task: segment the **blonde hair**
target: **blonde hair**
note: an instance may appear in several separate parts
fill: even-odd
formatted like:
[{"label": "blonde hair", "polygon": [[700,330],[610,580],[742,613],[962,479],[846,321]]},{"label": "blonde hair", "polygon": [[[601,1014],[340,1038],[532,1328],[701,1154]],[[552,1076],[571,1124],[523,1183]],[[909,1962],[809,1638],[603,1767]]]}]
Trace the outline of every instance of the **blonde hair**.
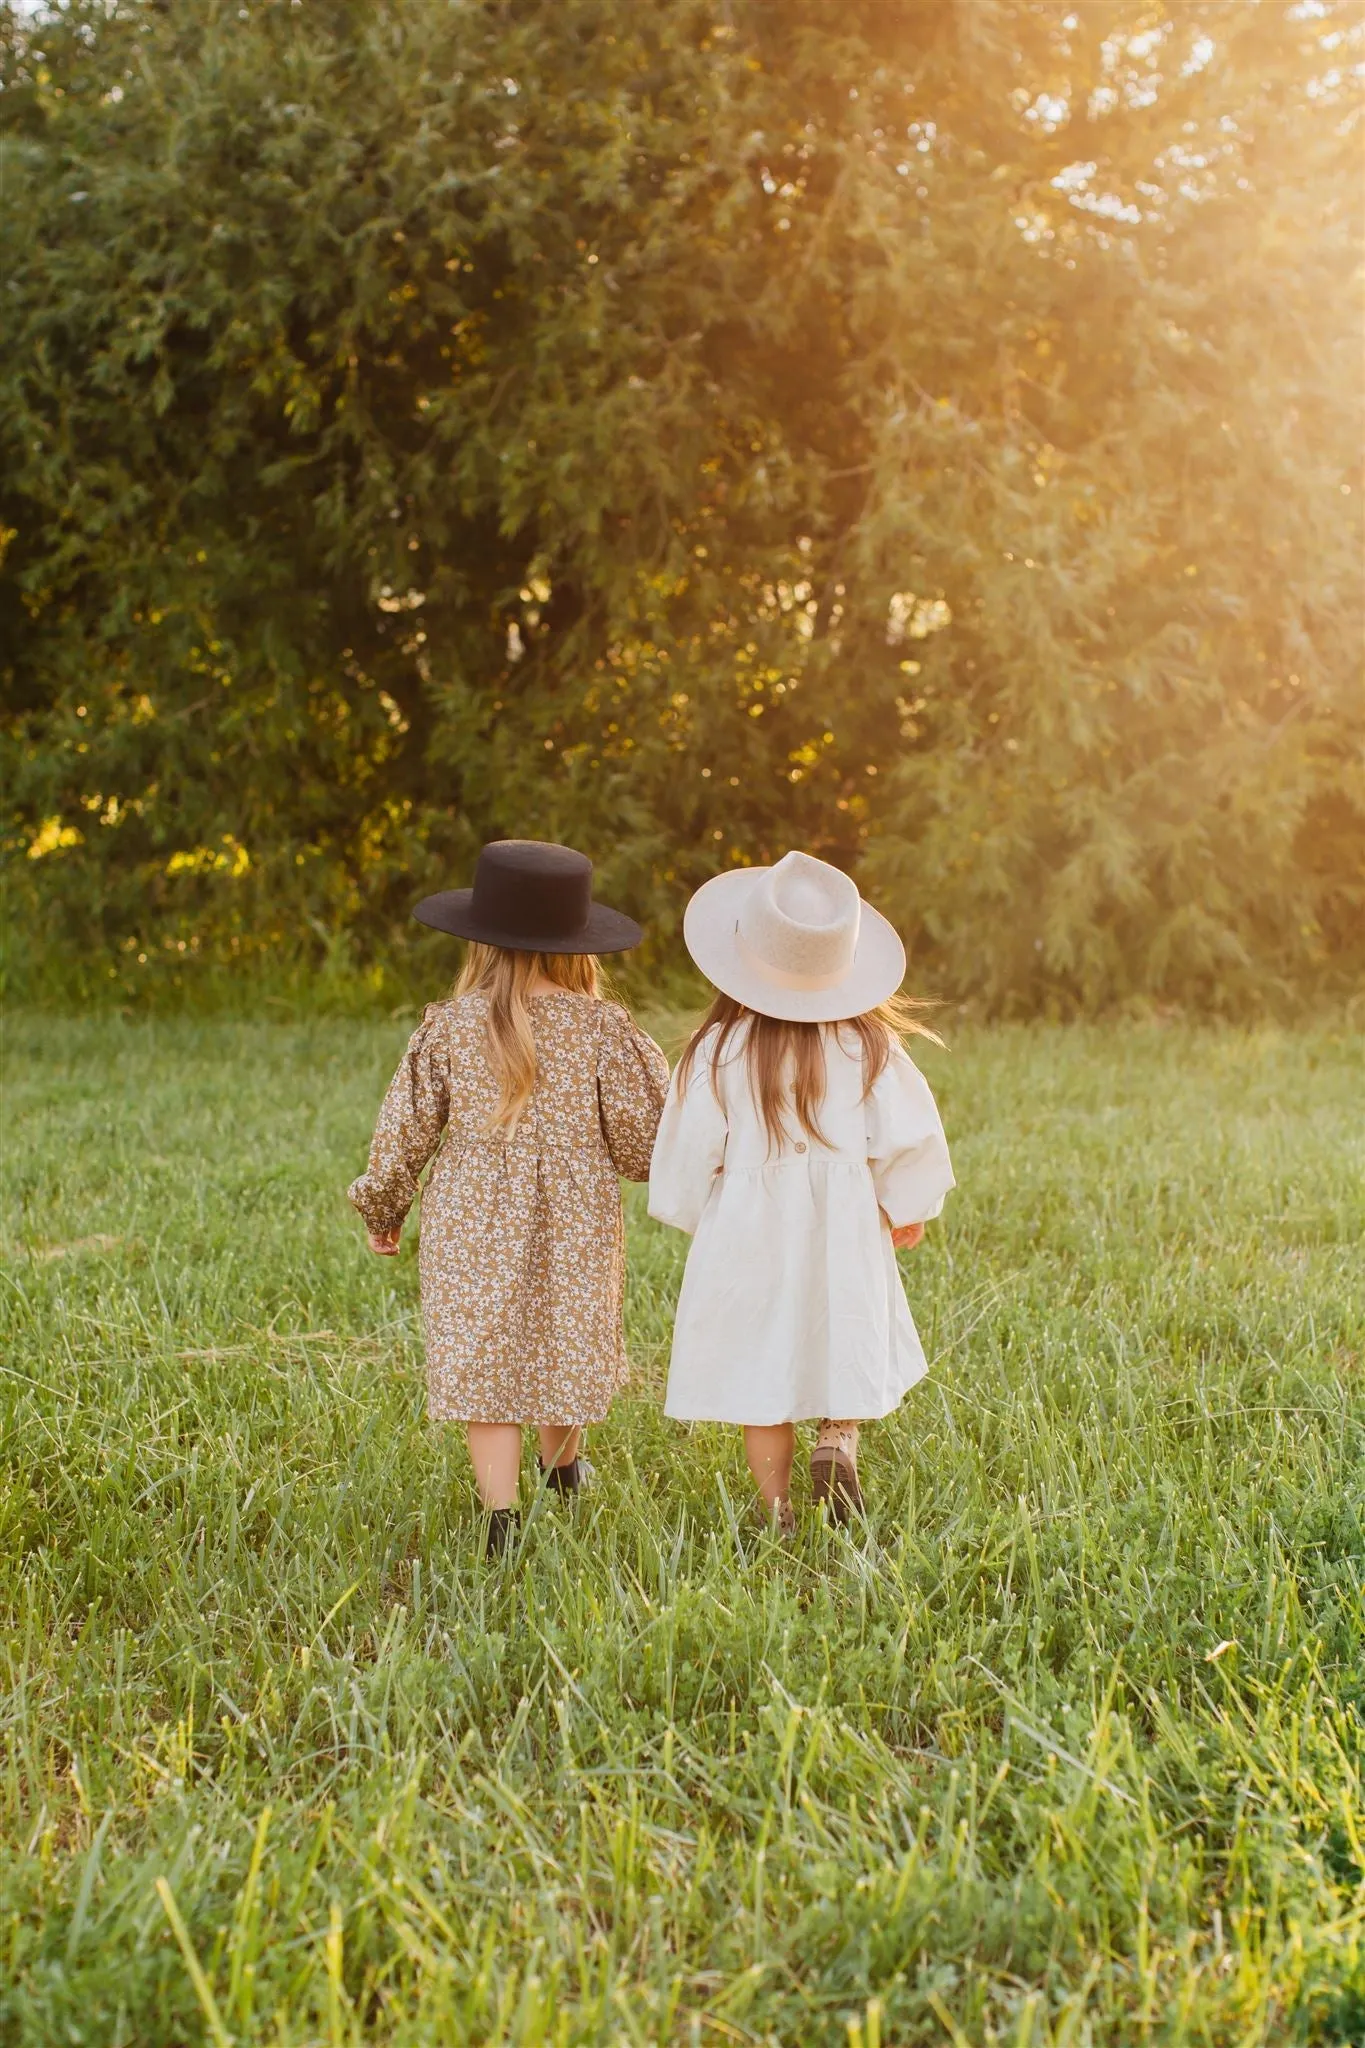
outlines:
[{"label": "blonde hair", "polygon": [[923,1021],[924,1001],[898,994],[869,1012],[834,1023],[814,1023],[777,1019],[749,1009],[720,992],[682,1054],[675,1077],[679,1095],[685,1091],[700,1046],[708,1031],[717,1031],[710,1053],[710,1084],[719,1101],[718,1069],[729,1041],[741,1025],[747,1023],[742,1052],[748,1081],[768,1137],[770,1152],[781,1147],[788,1134],[787,1115],[794,1112],[798,1127],[818,1143],[826,1143],[818,1121],[825,1083],[824,1035],[852,1033],[862,1048],[865,1100],[888,1063],[892,1045],[908,1035],[919,1035],[941,1045],[939,1036]]},{"label": "blonde hair", "polygon": [[536,1080],[536,1053],[529,1006],[530,990],[541,976],[568,992],[594,997],[601,993],[602,975],[594,955],[523,952],[471,941],[451,995],[455,999],[477,992],[487,996],[485,1040],[488,1059],[499,1088],[499,1100],[485,1128],[513,1132],[532,1095]]}]

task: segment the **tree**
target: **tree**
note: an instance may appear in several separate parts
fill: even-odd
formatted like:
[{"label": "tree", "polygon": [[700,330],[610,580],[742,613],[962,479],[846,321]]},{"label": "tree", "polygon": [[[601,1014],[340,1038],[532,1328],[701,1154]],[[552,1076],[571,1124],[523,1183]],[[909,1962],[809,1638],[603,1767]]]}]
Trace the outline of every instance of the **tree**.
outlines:
[{"label": "tree", "polygon": [[5,78],[6,278],[0,522],[12,535],[0,590],[13,867],[30,911],[70,940],[98,929],[116,964],[328,944],[391,948],[415,893],[460,871],[483,836],[529,832],[583,843],[667,946],[688,889],[719,865],[805,845],[854,869],[909,933],[917,978],[1005,1009],[1096,1007],[1133,996],[1243,1005],[1359,962],[1365,825],[1358,688],[1360,443],[1353,293],[1359,222],[1346,8],[1014,0],[628,8],[617,0],[460,9],[429,0],[221,9],[81,3],[11,36]]}]

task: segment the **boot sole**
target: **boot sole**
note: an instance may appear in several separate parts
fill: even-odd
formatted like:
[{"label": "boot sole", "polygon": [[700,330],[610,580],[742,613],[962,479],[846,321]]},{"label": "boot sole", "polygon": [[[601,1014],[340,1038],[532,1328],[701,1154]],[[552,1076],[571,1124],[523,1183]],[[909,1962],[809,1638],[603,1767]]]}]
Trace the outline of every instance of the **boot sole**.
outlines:
[{"label": "boot sole", "polygon": [[813,1501],[815,1505],[826,1504],[834,1522],[845,1524],[853,1514],[864,1513],[864,1503],[855,1467],[845,1454],[835,1446],[819,1446],[812,1452],[810,1462]]}]

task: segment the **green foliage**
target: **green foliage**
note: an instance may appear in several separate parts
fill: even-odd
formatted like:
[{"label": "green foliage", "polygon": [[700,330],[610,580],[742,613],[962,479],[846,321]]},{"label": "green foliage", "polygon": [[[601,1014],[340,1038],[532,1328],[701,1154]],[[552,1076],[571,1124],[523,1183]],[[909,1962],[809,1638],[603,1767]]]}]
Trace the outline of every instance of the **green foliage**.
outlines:
[{"label": "green foliage", "polygon": [[1160,999],[1231,1008],[1345,976],[1363,959],[1365,804],[1360,683],[1359,23],[1351,6],[1136,0],[796,0],[788,7],[568,0],[486,9],[422,0],[232,7],[80,0],[31,26],[10,17],[4,87],[3,366],[0,370],[0,655],[13,920],[121,991],[197,960],[404,961],[407,905],[498,832],[575,839],[668,948],[687,890],[717,866],[803,844],[856,870],[912,940],[916,979],[1002,1010]]},{"label": "green foliage", "polygon": [[11,1027],[0,1333],[0,2038],[15,2048],[168,2048],[213,2037],[157,1884],[163,1880],[227,2035],[248,2043],[844,2042],[848,2018],[897,2048],[1355,2043],[1365,1994],[1362,1547],[1365,1543],[1360,1040],[1313,1033],[994,1029],[931,1058],[963,1185],[904,1270],[934,1369],[897,1415],[866,1433],[870,1528],[846,1539],[810,1522],[785,1552],[753,1524],[737,1433],[669,1424],[656,1400],[683,1242],[632,1213],[628,1331],[639,1380],[591,1442],[601,1486],[567,1515],[542,1501],[516,1565],[483,1569],[463,1448],[423,1421],[415,1260],[373,1261],[342,1198],[406,1027],[30,1021]]}]

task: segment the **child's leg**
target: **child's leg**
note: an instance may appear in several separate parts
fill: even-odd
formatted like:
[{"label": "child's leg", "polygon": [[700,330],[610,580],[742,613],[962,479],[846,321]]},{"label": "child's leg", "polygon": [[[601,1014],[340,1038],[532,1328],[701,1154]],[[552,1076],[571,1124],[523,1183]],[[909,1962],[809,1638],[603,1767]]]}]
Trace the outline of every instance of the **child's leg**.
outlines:
[{"label": "child's leg", "polygon": [[480,1500],[487,1510],[511,1509],[517,1498],[522,1441],[521,1426],[514,1423],[487,1423],[470,1421],[466,1426],[468,1445]]},{"label": "child's leg", "polygon": [[794,1424],[784,1423],[770,1426],[744,1426],[745,1451],[751,1473],[768,1507],[773,1509],[788,1500],[795,1443]]},{"label": "child's leg", "polygon": [[538,1427],[540,1462],[542,1469],[547,1471],[556,1466],[567,1466],[573,1463],[578,1454],[581,1426],[550,1425]]},{"label": "child's leg", "polygon": [[594,1471],[586,1458],[580,1460],[579,1449],[582,1432],[581,1426],[550,1425],[538,1427],[541,1474],[545,1485],[552,1492],[562,1497],[576,1496],[585,1484],[590,1483]]}]

